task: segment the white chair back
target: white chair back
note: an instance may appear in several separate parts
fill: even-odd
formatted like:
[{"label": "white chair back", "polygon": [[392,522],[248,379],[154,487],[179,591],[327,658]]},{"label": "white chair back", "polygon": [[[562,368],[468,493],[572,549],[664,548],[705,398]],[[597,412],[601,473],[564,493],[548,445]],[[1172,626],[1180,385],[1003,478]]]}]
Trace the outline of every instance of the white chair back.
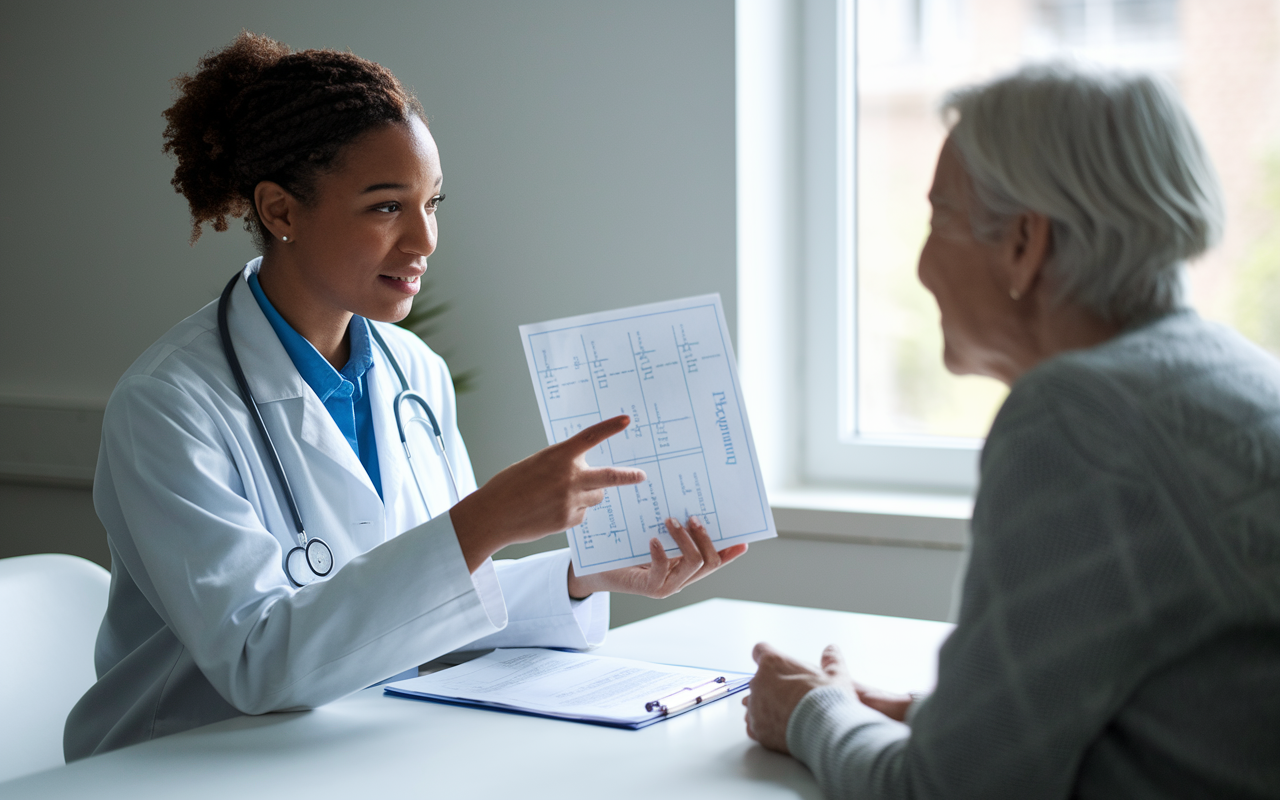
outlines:
[{"label": "white chair back", "polygon": [[0,559],[0,768],[0,782],[64,764],[62,741],[64,723],[71,708],[96,680],[94,661],[95,640],[106,609],[110,576],[102,567],[73,555],[43,554]]}]

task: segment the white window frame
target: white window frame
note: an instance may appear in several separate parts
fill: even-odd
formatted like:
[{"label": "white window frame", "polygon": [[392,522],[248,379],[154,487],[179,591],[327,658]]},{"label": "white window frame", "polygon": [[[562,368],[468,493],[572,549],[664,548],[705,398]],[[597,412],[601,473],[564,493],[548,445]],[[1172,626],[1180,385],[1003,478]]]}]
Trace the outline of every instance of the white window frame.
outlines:
[{"label": "white window frame", "polygon": [[980,440],[860,436],[854,419],[856,307],[854,197],[856,131],[853,48],[855,0],[737,0],[737,112],[739,293],[738,300],[740,370],[773,505],[858,509],[874,508],[949,517],[967,516],[976,487]]}]

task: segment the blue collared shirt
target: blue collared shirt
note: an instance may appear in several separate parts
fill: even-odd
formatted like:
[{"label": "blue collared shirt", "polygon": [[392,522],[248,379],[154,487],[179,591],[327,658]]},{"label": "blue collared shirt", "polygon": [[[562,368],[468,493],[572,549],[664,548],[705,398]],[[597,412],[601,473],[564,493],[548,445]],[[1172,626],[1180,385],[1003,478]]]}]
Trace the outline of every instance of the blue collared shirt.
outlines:
[{"label": "blue collared shirt", "polygon": [[365,374],[373,364],[372,343],[367,320],[359,316],[353,316],[349,326],[350,354],[348,362],[339,372],[279,314],[260,287],[257,274],[251,273],[248,282],[256,300],[300,374],[323,404],[363,465],[374,487],[382,498],[382,488],[375,436]]}]

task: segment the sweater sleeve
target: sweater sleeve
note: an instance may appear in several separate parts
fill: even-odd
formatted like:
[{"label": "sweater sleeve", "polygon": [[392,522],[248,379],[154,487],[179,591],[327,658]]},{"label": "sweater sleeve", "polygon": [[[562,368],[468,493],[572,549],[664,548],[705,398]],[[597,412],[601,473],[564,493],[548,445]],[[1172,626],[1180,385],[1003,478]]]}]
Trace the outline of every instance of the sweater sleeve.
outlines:
[{"label": "sweater sleeve", "polygon": [[1133,552],[1126,533],[1167,523],[1149,485],[1134,477],[1142,471],[1096,458],[1094,453],[1125,454],[1139,449],[1123,439],[1128,434],[1096,408],[1067,410],[1041,382],[1015,388],[994,426],[983,457],[982,487],[974,513],[972,549],[957,627],[940,652],[938,687],[914,714],[909,728],[866,708],[851,695],[827,689],[812,691],[797,708],[788,729],[788,746],[813,772],[828,798],[1056,798],[1069,796],[1083,754],[1139,681],[1148,624],[1153,612],[1134,563],[1147,554]]}]

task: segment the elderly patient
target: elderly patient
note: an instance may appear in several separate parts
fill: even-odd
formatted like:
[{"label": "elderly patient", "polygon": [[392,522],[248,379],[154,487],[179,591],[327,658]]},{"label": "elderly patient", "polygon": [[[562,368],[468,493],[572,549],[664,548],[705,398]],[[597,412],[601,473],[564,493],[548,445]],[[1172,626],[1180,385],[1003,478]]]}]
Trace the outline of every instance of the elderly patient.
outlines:
[{"label": "elderly patient", "polygon": [[1280,363],[1227,328],[1204,321],[1182,303],[1183,264],[1214,241],[1222,220],[1218,184],[1191,121],[1169,89],[1146,77],[1056,66],[1034,68],[950,95],[943,106],[953,126],[939,157],[931,192],[932,229],[920,256],[918,277],[938,301],[949,370],[991,376],[1012,387],[984,448],[958,625],[940,652],[937,689],[927,698],[895,697],[857,684],[832,646],[814,668],[760,644],[746,718],[750,736],[809,765],[828,798],[1280,797]]}]

